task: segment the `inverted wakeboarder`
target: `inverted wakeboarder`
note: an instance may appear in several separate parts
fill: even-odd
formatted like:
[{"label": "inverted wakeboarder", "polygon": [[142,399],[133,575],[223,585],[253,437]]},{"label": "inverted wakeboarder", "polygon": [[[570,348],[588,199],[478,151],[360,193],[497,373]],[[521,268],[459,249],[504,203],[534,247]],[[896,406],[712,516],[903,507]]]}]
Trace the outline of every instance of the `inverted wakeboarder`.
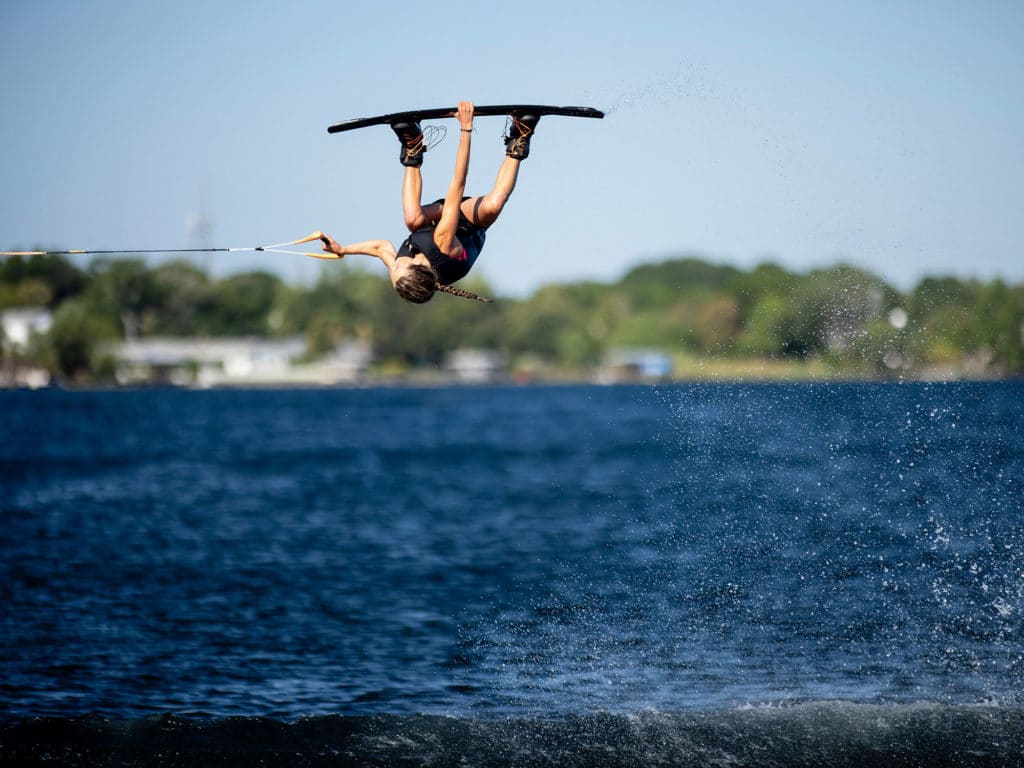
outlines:
[{"label": "inverted wakeboarder", "polygon": [[530,141],[540,117],[526,112],[512,114],[509,130],[504,139],[506,155],[499,169],[493,189],[483,196],[465,196],[465,191],[473,131],[474,105],[467,100],[458,104],[457,114],[460,130],[454,172],[445,197],[424,206],[421,201],[422,187],[421,166],[426,147],[419,121],[398,122],[391,125],[401,143],[400,161],[405,168],[402,191],[405,224],[411,234],[396,249],[390,240],[370,240],[341,246],[328,234],[320,234],[324,252],[336,258],[357,254],[376,256],[386,265],[396,292],[407,301],[418,303],[429,301],[437,290],[465,298],[489,301],[476,294],[451,285],[467,275],[480,256],[488,229],[497,220],[516,185],[520,163],[529,156]]}]

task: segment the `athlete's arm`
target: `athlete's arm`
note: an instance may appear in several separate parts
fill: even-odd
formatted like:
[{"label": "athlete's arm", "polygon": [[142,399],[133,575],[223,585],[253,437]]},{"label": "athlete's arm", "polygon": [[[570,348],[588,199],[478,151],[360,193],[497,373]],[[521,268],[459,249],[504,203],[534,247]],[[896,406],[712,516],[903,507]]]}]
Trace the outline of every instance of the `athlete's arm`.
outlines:
[{"label": "athlete's arm", "polygon": [[387,267],[389,271],[394,267],[396,256],[396,251],[393,244],[387,240],[372,240],[346,245],[340,245],[328,235],[322,234],[321,238],[325,255],[318,258],[331,259],[340,259],[347,255],[367,255],[379,258]]},{"label": "athlete's arm", "polygon": [[465,190],[469,164],[474,108],[472,102],[462,101],[458,107],[458,118],[460,125],[460,137],[452,180],[447,192],[441,217],[434,231],[434,242],[442,252],[449,255],[455,238],[461,203]]}]

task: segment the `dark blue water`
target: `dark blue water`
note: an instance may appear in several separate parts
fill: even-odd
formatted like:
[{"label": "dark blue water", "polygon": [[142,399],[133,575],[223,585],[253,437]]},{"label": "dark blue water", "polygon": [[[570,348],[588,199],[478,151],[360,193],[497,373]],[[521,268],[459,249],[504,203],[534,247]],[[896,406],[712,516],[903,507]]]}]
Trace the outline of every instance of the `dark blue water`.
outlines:
[{"label": "dark blue water", "polygon": [[9,721],[44,715],[66,724],[85,714],[130,721],[172,713],[189,718],[268,717],[277,722],[338,713],[351,723],[384,723],[407,738],[420,712],[432,723],[582,722],[606,735],[612,723],[701,723],[703,718],[772,718],[845,717],[940,717],[1003,717],[1023,745],[1024,667],[1024,384],[871,384],[220,392],[0,393],[0,712]]}]

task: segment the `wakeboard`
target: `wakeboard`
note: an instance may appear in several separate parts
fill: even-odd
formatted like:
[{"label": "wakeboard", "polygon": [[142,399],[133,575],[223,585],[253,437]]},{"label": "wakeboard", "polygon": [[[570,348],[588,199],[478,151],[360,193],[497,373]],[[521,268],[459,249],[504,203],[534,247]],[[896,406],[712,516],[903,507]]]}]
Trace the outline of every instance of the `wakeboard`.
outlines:
[{"label": "wakeboard", "polygon": [[[451,107],[405,111],[343,121],[328,127],[328,133],[337,133],[377,125],[390,125],[400,122],[430,120],[457,116],[457,108]],[[524,113],[541,116],[552,115],[600,119],[604,117],[604,112],[591,107],[536,105],[511,104],[505,105],[474,106],[474,116],[497,116]]]}]

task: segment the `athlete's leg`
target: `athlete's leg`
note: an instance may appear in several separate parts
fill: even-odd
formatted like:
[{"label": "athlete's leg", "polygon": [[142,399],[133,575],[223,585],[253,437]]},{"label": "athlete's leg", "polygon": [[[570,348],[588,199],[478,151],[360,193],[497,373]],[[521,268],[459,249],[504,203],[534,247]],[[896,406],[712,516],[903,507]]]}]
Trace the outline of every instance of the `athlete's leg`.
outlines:
[{"label": "athlete's leg", "polygon": [[506,156],[499,170],[495,186],[488,195],[463,201],[461,210],[464,216],[480,228],[488,228],[498,217],[515,187],[520,163],[529,156],[530,140],[540,118],[535,115],[515,113],[511,117],[508,136],[504,139]]},{"label": "athlete's leg", "polygon": [[497,219],[516,185],[519,168],[521,161],[515,157],[506,156],[501,165],[493,188],[490,192],[482,196],[469,198],[461,203],[462,214],[475,225],[486,229]]},{"label": "athlete's leg", "polygon": [[442,206],[434,204],[423,207],[421,202],[422,190],[422,176],[418,166],[405,166],[402,190],[402,201],[405,223],[410,232],[417,230],[434,222],[440,215],[440,210]]},{"label": "athlete's leg", "polygon": [[405,166],[404,171],[402,190],[402,204],[405,223],[410,232],[423,227],[424,219],[421,203],[422,185],[422,177],[419,167],[413,166]]}]

